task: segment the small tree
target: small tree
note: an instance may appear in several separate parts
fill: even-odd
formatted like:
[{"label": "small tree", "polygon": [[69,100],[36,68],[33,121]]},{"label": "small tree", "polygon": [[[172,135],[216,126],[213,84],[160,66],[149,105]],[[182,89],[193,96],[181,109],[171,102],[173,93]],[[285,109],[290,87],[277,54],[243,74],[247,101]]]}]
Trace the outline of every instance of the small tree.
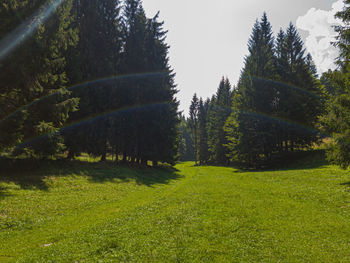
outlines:
[{"label": "small tree", "polygon": [[197,166],[198,156],[198,124],[199,102],[197,95],[195,93],[192,99],[190,107],[190,113],[189,111],[190,116],[189,121],[190,128],[193,135],[194,142],[195,156],[195,163]]}]

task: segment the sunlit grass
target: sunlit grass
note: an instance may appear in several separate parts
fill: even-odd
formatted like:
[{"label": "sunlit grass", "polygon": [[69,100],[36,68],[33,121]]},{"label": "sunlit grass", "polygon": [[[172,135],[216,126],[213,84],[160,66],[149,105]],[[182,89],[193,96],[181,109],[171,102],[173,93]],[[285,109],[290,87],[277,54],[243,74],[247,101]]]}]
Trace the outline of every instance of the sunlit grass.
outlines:
[{"label": "sunlit grass", "polygon": [[350,262],[350,192],[350,176],[347,172],[326,164],[322,160],[314,161],[308,159],[306,163],[299,163],[300,168],[260,172],[245,172],[233,168],[213,167],[194,167],[192,163],[177,164],[176,170],[170,168],[142,169],[118,168],[113,163],[61,162],[43,167],[36,172],[30,171],[25,174],[4,174],[0,180],[0,261],[39,262],[119,262],[194,262],[212,261],[221,262]]}]

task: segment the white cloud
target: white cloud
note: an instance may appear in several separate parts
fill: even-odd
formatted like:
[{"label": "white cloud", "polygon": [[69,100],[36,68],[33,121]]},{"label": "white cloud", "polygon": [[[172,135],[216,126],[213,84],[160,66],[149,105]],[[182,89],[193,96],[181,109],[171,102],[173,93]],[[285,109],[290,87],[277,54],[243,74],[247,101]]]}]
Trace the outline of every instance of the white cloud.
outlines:
[{"label": "white cloud", "polygon": [[342,23],[340,20],[335,18],[335,14],[343,9],[344,5],[343,0],[339,0],[332,5],[332,9],[328,11],[314,8],[311,8],[304,16],[300,16],[297,20],[296,27],[309,33],[306,39],[305,44],[307,49],[311,54],[313,58],[320,74],[330,69],[335,69],[335,65],[334,62],[338,55],[338,50],[330,43],[335,41],[336,33],[333,27]]}]

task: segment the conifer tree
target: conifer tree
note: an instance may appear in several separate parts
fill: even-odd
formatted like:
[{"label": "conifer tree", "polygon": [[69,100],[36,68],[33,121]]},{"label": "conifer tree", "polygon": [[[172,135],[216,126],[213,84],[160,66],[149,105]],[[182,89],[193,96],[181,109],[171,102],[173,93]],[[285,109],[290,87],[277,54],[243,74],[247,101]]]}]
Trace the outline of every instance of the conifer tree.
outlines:
[{"label": "conifer tree", "polygon": [[233,106],[233,112],[227,121],[225,127],[228,142],[226,145],[231,160],[238,160],[250,166],[257,166],[261,161],[262,155],[265,160],[270,158],[271,148],[273,136],[270,131],[271,127],[270,119],[263,117],[271,114],[273,107],[273,103],[275,96],[275,92],[264,80],[273,78],[275,74],[274,39],[271,27],[265,12],[261,20],[255,23],[250,39],[248,43],[248,48],[250,53],[247,57],[245,63],[234,99]]},{"label": "conifer tree", "polygon": [[[102,156],[102,160],[106,160],[108,138],[110,123],[110,116],[104,114],[120,106],[116,104],[114,97],[119,95],[117,92],[117,82],[112,80],[106,81],[98,81],[101,79],[109,78],[117,75],[121,46],[119,22],[120,18],[120,9],[118,0],[103,0],[99,1],[95,0],[75,0],[73,12],[79,32],[79,41],[77,45],[69,51],[69,62],[68,67],[71,79],[71,86],[78,85],[74,90],[74,94],[80,98],[80,110],[70,116],[70,122],[78,122],[78,124],[64,131],[65,139],[71,157],[78,153],[83,151],[98,156]],[[89,82],[85,85],[79,85],[84,82]],[[88,121],[79,122],[88,118]]]},{"label": "conifer tree", "polygon": [[189,119],[186,119],[182,114],[180,117],[179,133],[180,131],[179,148],[179,152],[180,158],[179,156],[180,161],[194,161],[195,159],[195,154],[193,145],[194,145],[193,141],[193,137],[191,135],[191,131],[189,127]]},{"label": "conifer tree", "polygon": [[200,164],[201,165],[208,163],[209,159],[208,138],[207,127],[208,113],[210,100],[208,98],[204,103],[202,98],[200,98],[198,112],[198,123],[199,121],[198,127],[199,131],[198,132],[199,139],[198,146],[198,156]]},{"label": "conifer tree", "polygon": [[297,31],[291,23],[284,35],[280,33],[277,41],[276,48],[278,80],[282,83],[276,88],[278,95],[278,103],[276,103],[276,114],[280,119],[284,119],[289,123],[294,123],[294,125],[290,125],[283,127],[284,133],[282,136],[284,141],[285,147],[293,151],[296,147],[304,147],[310,145],[318,139],[316,134],[302,127],[314,128],[317,122],[317,118],[321,114],[323,102],[322,101],[322,93],[318,81],[316,80],[317,74],[310,54],[305,54],[302,41]]},{"label": "conifer tree", "polygon": [[324,84],[326,84],[329,95],[326,109],[326,113],[321,119],[321,123],[325,131],[333,137],[333,142],[327,152],[327,156],[329,160],[345,169],[350,166],[350,122],[349,118],[350,110],[350,53],[349,45],[350,41],[350,0],[344,0],[345,8],[340,12],[336,14],[337,17],[342,19],[344,24],[336,28],[338,35],[338,41],[336,44],[341,52],[337,62],[339,69],[325,73],[321,79]]},{"label": "conifer tree", "polygon": [[257,166],[272,162],[273,158],[283,152],[293,151],[295,149],[309,146],[319,138],[317,133],[313,131],[318,117],[322,110],[322,91],[316,77],[316,72],[311,56],[305,53],[301,39],[294,27],[291,23],[285,34],[281,29],[275,42],[270,25],[265,13],[260,22],[256,22],[248,45],[250,53],[246,59],[245,66],[242,72],[237,91],[234,97],[233,111],[225,126],[228,142],[226,146],[229,151],[229,155],[232,160],[239,160],[250,166]]},{"label": "conifer tree", "polygon": [[189,124],[193,138],[194,142],[193,141],[194,146],[195,156],[195,163],[197,166],[198,156],[198,131],[199,129],[198,124],[199,102],[197,95],[195,93],[192,99],[190,107],[189,116],[190,114],[189,120]]},{"label": "conifer tree", "polygon": [[[76,109],[78,100],[72,97],[66,88],[67,80],[65,69],[66,60],[64,55],[66,49],[76,41],[75,33],[71,26],[73,22],[70,15],[72,0],[65,1],[60,5],[55,5],[54,1],[46,1],[36,0],[34,1],[6,1],[0,4],[0,10],[2,21],[0,28],[0,40],[8,38],[15,41],[10,34],[29,35],[15,43],[17,44],[0,62],[0,104],[7,106],[1,107],[0,116],[0,131],[2,135],[0,141],[0,149],[16,146],[20,149],[27,149],[33,152],[39,157],[45,157],[62,151],[64,146],[59,130],[65,123],[70,113]],[[27,32],[20,32],[23,28]],[[19,25],[25,22],[25,26]]]},{"label": "conifer tree", "polygon": [[226,78],[222,78],[216,93],[215,98],[211,102],[211,107],[208,113],[208,145],[210,154],[210,158],[213,163],[222,164],[224,165],[228,163],[227,152],[224,146],[227,142],[224,127],[226,121],[231,112],[232,97],[230,81]]}]

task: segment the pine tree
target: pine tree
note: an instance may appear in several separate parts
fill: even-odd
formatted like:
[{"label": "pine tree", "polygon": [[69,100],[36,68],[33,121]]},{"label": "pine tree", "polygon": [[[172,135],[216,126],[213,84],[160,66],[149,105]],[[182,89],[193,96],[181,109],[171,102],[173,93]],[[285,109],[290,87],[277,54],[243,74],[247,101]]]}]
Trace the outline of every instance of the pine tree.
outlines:
[{"label": "pine tree", "polygon": [[270,118],[264,117],[271,115],[273,110],[274,100],[276,96],[275,91],[265,80],[273,78],[275,74],[274,39],[271,27],[265,12],[261,20],[255,23],[250,39],[248,43],[248,48],[250,53],[247,57],[245,63],[233,102],[233,112],[225,124],[226,137],[228,141],[225,145],[228,149],[231,160],[238,160],[250,166],[257,166],[263,161],[270,159],[273,145],[274,135],[271,131],[272,123]]},{"label": "pine tree", "polygon": [[345,5],[344,9],[336,14],[336,17],[341,19],[343,21],[343,25],[341,26],[336,27],[336,30],[338,34],[336,45],[338,46],[340,51],[340,55],[337,62],[341,67],[344,71],[345,69],[349,72],[350,56],[350,51],[349,47],[350,37],[350,1],[348,0],[344,0]]},{"label": "pine tree", "polygon": [[177,146],[177,137],[178,139],[177,127],[179,123],[178,114],[178,102],[175,97],[177,92],[174,80],[175,75],[169,64],[168,52],[169,46],[165,43],[167,31],[164,31],[163,26],[164,22],[159,22],[159,12],[152,19],[148,19],[147,24],[147,32],[145,44],[147,72],[154,73],[150,77],[146,77],[144,87],[141,91],[140,96],[143,99],[142,104],[147,105],[143,110],[144,115],[145,113],[144,126],[140,129],[144,131],[148,130],[150,136],[145,136],[147,133],[142,133],[144,138],[139,141],[142,145],[146,146],[143,152],[147,154],[147,159],[152,161],[155,166],[159,162],[166,162],[172,164],[176,161],[176,156],[178,151]]},{"label": "pine tree", "polygon": [[[18,45],[0,61],[0,78],[1,82],[0,93],[0,104],[5,106],[0,113],[0,131],[2,135],[0,141],[0,149],[16,146],[20,149],[26,149],[33,152],[39,157],[44,157],[55,154],[64,148],[63,142],[59,130],[65,123],[70,113],[76,109],[78,100],[72,97],[66,88],[67,80],[65,69],[66,60],[64,54],[68,46],[73,45],[76,40],[75,33],[71,26],[73,21],[70,16],[72,1],[68,0],[57,6],[53,1],[37,1],[6,1],[0,4],[0,10],[2,21],[0,28],[0,39],[11,39],[11,31],[23,35],[29,33],[28,37],[18,41]],[[23,22],[30,24],[29,28],[18,26]],[[15,28],[24,29],[27,31],[18,33]],[[53,8],[52,12],[47,11]]]},{"label": "pine tree", "polygon": [[187,119],[182,115],[180,117],[179,134],[180,132],[179,147],[179,160],[182,161],[194,161],[195,159],[195,153],[193,145],[194,145],[193,141],[193,137],[191,135],[191,131],[189,125],[189,119]]},{"label": "pine tree", "polygon": [[340,51],[340,55],[337,61],[339,69],[325,73],[321,79],[326,86],[329,93],[326,110],[326,114],[320,119],[324,129],[327,133],[332,135],[333,141],[331,147],[327,151],[327,156],[329,160],[345,169],[350,166],[350,121],[349,117],[350,111],[350,54],[349,46],[350,38],[350,0],[344,0],[345,8],[335,16],[342,19],[345,24],[335,29],[338,33],[338,41],[336,44]]},{"label": "pine tree", "polygon": [[[78,85],[73,91],[76,96],[80,98],[80,111],[71,115],[70,122],[78,122],[78,124],[64,131],[65,138],[71,157],[83,151],[98,156],[102,156],[101,160],[105,160],[106,158],[110,128],[111,117],[104,114],[119,107],[118,101],[113,98],[119,95],[117,91],[117,82],[112,80],[104,81],[96,81],[98,80],[117,76],[121,45],[119,24],[120,22],[120,13],[119,1],[115,0],[92,1],[84,0],[79,1],[75,0],[73,12],[78,29],[79,35],[79,43],[66,54],[69,55],[69,62],[67,67],[70,73],[71,82],[71,86]],[[79,85],[80,83],[88,81],[87,85]],[[80,122],[87,119],[90,121]]]},{"label": "pine tree", "polygon": [[229,151],[229,155],[232,160],[239,160],[249,166],[257,166],[272,162],[274,158],[285,152],[292,151],[298,148],[306,148],[319,139],[318,133],[314,129],[323,107],[323,92],[317,79],[315,66],[310,55],[305,53],[301,39],[295,28],[291,23],[286,32],[280,31],[275,42],[270,25],[265,13],[260,22],[256,22],[248,45],[250,53],[245,62],[245,66],[242,72],[237,91],[234,97],[233,111],[225,126],[228,142],[226,146]]},{"label": "pine tree", "polygon": [[231,112],[232,97],[231,96],[231,87],[230,83],[228,79],[222,78],[216,93],[215,98],[211,102],[212,106],[208,114],[208,145],[210,154],[210,158],[213,163],[220,164],[227,164],[228,162],[227,155],[226,157],[227,152],[224,146],[227,142],[226,139],[226,135],[224,131],[224,126],[227,119]]},{"label": "pine tree", "polygon": [[[310,132],[317,122],[317,118],[321,113],[323,105],[322,98],[322,92],[319,84],[316,79],[317,73],[310,54],[305,54],[305,50],[303,47],[303,43],[297,31],[291,23],[285,34],[280,33],[276,45],[277,67],[278,76],[277,78],[281,83],[276,88],[278,95],[278,101],[275,114],[281,119],[286,120],[287,125],[282,123],[283,134],[279,137],[282,137],[285,145],[285,150],[293,150],[298,147],[303,148],[310,145],[317,140],[317,133]],[[302,127],[309,127],[311,130],[306,129]]]},{"label": "pine tree", "polygon": [[199,139],[198,146],[198,156],[200,164],[200,165],[207,164],[209,160],[208,138],[207,125],[208,117],[208,113],[210,101],[208,98],[204,103],[202,98],[200,98],[198,112],[198,123],[199,121],[198,127],[199,131],[198,132]]},{"label": "pine tree", "polygon": [[193,138],[194,142],[195,159],[195,163],[197,166],[198,156],[198,128],[199,130],[198,124],[199,102],[197,95],[195,93],[192,99],[190,107],[189,116],[190,114],[189,120],[189,124]]}]

